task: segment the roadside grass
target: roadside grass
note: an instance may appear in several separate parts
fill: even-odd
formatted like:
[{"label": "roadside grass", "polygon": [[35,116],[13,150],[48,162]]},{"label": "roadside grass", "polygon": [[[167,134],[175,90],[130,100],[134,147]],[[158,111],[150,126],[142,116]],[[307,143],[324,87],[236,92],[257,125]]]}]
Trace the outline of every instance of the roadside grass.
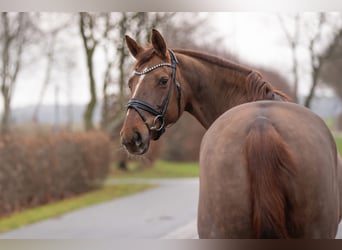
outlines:
[{"label": "roadside grass", "polygon": [[342,135],[336,135],[334,136],[337,148],[340,155],[342,156]]},{"label": "roadside grass", "polygon": [[334,120],[335,119],[330,118],[328,119],[324,119],[325,122],[329,129],[332,129],[333,128]]},{"label": "roadside grass", "polygon": [[154,185],[148,184],[117,184],[115,185],[105,185],[101,188],[75,197],[73,197],[60,201],[29,209],[22,211],[0,219],[0,233],[4,232],[45,219],[62,215],[62,214],[85,207],[114,199],[123,196],[131,194],[148,189],[149,188],[154,187]]},{"label": "roadside grass", "polygon": [[110,178],[178,178],[199,177],[199,167],[198,163],[180,162],[176,162],[156,161],[153,166],[145,168],[141,167],[135,162],[129,163],[128,166],[129,171],[124,171],[118,170],[116,162],[111,165],[111,173]]}]

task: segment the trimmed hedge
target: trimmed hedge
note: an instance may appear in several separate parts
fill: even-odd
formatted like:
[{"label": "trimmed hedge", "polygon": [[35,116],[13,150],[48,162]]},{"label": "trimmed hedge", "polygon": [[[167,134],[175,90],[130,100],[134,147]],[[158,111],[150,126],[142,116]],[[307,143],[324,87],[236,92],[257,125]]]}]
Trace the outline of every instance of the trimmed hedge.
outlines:
[{"label": "trimmed hedge", "polygon": [[106,134],[99,132],[89,132],[87,133],[71,133],[59,134],[42,137],[18,137],[8,136],[0,138],[0,216],[2,216],[24,208],[36,206],[45,203],[88,191],[99,186],[109,172],[110,158],[110,141]]}]

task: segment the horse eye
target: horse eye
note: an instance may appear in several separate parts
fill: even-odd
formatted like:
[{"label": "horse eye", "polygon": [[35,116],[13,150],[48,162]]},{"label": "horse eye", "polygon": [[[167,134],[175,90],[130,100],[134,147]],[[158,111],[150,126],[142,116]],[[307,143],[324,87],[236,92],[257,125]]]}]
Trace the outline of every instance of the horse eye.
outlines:
[{"label": "horse eye", "polygon": [[166,77],[162,77],[159,81],[159,85],[165,86],[167,84],[168,80],[168,78]]}]

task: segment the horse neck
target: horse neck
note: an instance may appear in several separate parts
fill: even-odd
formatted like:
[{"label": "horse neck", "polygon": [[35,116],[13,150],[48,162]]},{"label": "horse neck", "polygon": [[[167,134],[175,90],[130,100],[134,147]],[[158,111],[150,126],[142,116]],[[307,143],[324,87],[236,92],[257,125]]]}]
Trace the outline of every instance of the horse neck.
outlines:
[{"label": "horse neck", "polygon": [[206,59],[204,59],[205,55],[195,52],[179,51],[178,57],[179,61],[179,65],[178,69],[181,75],[182,87],[186,93],[185,95],[187,99],[185,110],[192,114],[206,129],[223,113],[229,109],[240,104],[250,101],[247,92],[248,89],[246,85],[248,75],[251,73],[251,70],[240,66],[214,57]]}]

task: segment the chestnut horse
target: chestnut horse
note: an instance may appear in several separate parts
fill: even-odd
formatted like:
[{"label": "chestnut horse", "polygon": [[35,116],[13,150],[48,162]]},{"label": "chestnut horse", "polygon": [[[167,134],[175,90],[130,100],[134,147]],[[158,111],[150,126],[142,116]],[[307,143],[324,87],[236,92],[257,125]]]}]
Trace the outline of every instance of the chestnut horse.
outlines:
[{"label": "chestnut horse", "polygon": [[200,153],[200,192],[198,212],[198,231],[200,238],[334,238],[341,218],[340,194],[341,186],[341,169],[335,143],[329,130],[321,119],[309,110],[299,105],[287,101],[287,97],[262,78],[260,74],[253,70],[216,57],[198,52],[178,49],[172,50],[168,49],[164,39],[158,31],[152,30],[152,45],[143,47],[130,37],[126,36],[126,42],[131,54],[136,60],[135,69],[129,81],[129,85],[132,95],[127,107],[127,112],[121,133],[122,143],[131,154],[143,154],[148,150],[150,140],[157,140],[163,133],[168,125],[175,123],[184,111],[190,112],[207,130],[202,142]]}]

